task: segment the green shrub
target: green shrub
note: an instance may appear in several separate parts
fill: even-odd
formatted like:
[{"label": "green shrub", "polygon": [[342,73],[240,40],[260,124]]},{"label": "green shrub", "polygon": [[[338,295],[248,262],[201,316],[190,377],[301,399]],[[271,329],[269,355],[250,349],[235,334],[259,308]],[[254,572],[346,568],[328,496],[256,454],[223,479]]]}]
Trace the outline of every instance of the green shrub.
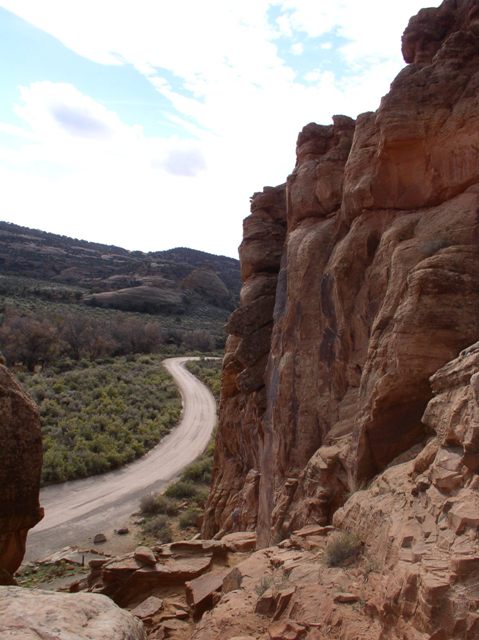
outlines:
[{"label": "green shrub", "polygon": [[354,534],[347,532],[339,532],[331,537],[330,541],[327,543],[324,554],[324,560],[327,566],[332,567],[338,567],[353,561],[359,556],[362,550],[362,543]]},{"label": "green shrub", "polygon": [[212,459],[209,457],[203,456],[196,461],[190,464],[182,473],[182,480],[194,482],[201,482],[207,484],[211,483],[212,465]]},{"label": "green shrub", "polygon": [[172,534],[168,518],[164,515],[158,515],[143,524],[143,530],[145,534],[153,537],[163,543],[171,542],[172,538]]},{"label": "green shrub", "polygon": [[201,512],[195,509],[189,508],[185,512],[181,514],[179,518],[178,523],[180,529],[186,529],[192,527],[198,527],[199,519],[201,515]]},{"label": "green shrub", "polygon": [[198,488],[190,481],[183,481],[181,480],[169,486],[165,492],[165,496],[172,498],[175,498],[180,500],[196,498],[199,492]]}]

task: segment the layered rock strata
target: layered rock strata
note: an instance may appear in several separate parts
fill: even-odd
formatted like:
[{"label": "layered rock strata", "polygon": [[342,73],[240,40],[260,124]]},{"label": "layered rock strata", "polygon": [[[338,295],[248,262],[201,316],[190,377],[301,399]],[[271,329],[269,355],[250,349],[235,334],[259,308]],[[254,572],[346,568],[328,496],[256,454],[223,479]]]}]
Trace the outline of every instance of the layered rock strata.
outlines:
[{"label": "layered rock strata", "polygon": [[[453,492],[476,484],[475,426],[465,427],[458,413],[437,419],[434,408],[438,402],[455,402],[447,387],[453,379],[436,372],[479,338],[479,106],[477,102],[479,70],[479,2],[448,0],[437,9],[425,9],[412,19],[403,37],[403,52],[407,65],[396,79],[377,112],[362,114],[355,122],[343,116],[334,117],[332,126],[307,125],[298,137],[296,167],[284,186],[254,196],[240,252],[244,285],[239,309],[233,314],[224,365],[222,401],[213,486],[206,512],[204,531],[208,536],[225,531],[256,528],[260,546],[265,546],[294,528],[313,522],[327,525],[347,498],[411,449],[417,453],[436,432],[454,427],[457,433],[442,443],[455,446],[466,475],[459,474]],[[447,380],[443,392],[428,404],[441,381]]]},{"label": "layered rock strata", "polygon": [[[24,556],[27,533],[43,516],[43,511],[39,505],[39,494],[42,459],[42,445],[38,411],[31,399],[27,396],[6,368],[0,365],[0,462],[0,573],[8,584],[8,575],[12,576],[19,566]],[[0,574],[0,584],[5,583]]]}]

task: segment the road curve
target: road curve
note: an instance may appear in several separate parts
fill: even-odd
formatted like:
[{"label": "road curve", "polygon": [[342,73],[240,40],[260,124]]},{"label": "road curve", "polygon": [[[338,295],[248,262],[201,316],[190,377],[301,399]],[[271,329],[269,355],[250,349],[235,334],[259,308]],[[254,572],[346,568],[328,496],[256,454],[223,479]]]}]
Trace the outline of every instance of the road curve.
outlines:
[{"label": "road curve", "polygon": [[137,510],[140,498],[149,492],[161,490],[205,449],[216,423],[216,403],[210,391],[184,367],[186,361],[199,358],[179,357],[165,360],[164,365],[177,383],[182,396],[183,408],[181,422],[158,445],[141,458],[115,471],[88,478],[45,487],[40,494],[40,503],[45,509],[45,518],[29,533],[25,561],[41,558],[68,545],[90,545],[92,536],[101,531],[124,525],[130,514]]}]

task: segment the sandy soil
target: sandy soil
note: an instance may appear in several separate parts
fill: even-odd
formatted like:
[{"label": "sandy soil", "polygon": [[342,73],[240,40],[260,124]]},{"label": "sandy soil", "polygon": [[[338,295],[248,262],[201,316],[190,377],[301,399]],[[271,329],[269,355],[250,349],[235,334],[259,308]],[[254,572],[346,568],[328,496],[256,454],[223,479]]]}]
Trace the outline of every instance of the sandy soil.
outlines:
[{"label": "sandy soil", "polygon": [[[183,410],[181,423],[152,450],[142,458],[116,471],[84,479],[46,487],[40,493],[40,503],[45,509],[45,517],[29,534],[25,561],[37,560],[68,545],[84,547],[91,547],[95,533],[104,532],[111,541],[114,529],[127,525],[130,515],[137,510],[142,496],[150,492],[164,490],[170,482],[176,478],[182,469],[202,453],[206,446],[216,423],[216,404],[211,392],[183,366],[186,361],[194,358],[181,357],[164,360],[164,364],[175,380],[182,394]],[[110,552],[108,543],[101,548],[106,552]],[[121,542],[117,539],[118,544],[129,544],[126,539]]]}]

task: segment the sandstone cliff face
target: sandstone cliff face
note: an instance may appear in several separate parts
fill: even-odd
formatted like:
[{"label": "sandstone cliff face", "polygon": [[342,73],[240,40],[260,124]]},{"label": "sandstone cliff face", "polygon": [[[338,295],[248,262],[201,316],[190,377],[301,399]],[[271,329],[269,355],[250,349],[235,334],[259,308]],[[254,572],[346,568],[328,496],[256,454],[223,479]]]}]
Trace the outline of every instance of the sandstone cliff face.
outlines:
[{"label": "sandstone cliff face", "polygon": [[[470,375],[479,370],[475,358],[466,354],[457,365],[458,354],[479,339],[479,2],[448,0],[437,9],[424,10],[412,19],[403,37],[403,53],[409,65],[399,74],[377,112],[360,115],[356,121],[336,115],[331,126],[307,125],[298,137],[296,167],[284,186],[254,195],[240,251],[243,282],[241,304],[229,322],[229,337],[224,363],[222,400],[213,486],[206,512],[204,534],[254,528],[263,547],[292,529],[313,522],[327,525],[334,517],[345,526],[351,517],[371,544],[376,520],[366,507],[377,494],[359,492],[346,503],[348,518],[337,512],[351,494],[392,465],[375,483],[400,507],[405,493],[411,495],[410,518],[419,504],[434,521],[435,532],[457,498],[460,504],[477,503],[478,418]],[[434,500],[411,480],[427,472]],[[420,456],[410,469],[398,465],[407,450]],[[385,563],[393,567],[400,557],[392,551]],[[464,530],[451,528],[453,538]],[[450,580],[455,569],[444,569]],[[425,444],[433,435],[435,444]]]},{"label": "sandstone cliff face", "polygon": [[2,584],[2,573],[13,575],[23,559],[27,532],[42,518],[43,512],[39,505],[39,494],[42,457],[42,445],[39,418],[36,406],[24,392],[6,368],[0,365],[0,484],[1,488],[0,507],[0,584]]}]

